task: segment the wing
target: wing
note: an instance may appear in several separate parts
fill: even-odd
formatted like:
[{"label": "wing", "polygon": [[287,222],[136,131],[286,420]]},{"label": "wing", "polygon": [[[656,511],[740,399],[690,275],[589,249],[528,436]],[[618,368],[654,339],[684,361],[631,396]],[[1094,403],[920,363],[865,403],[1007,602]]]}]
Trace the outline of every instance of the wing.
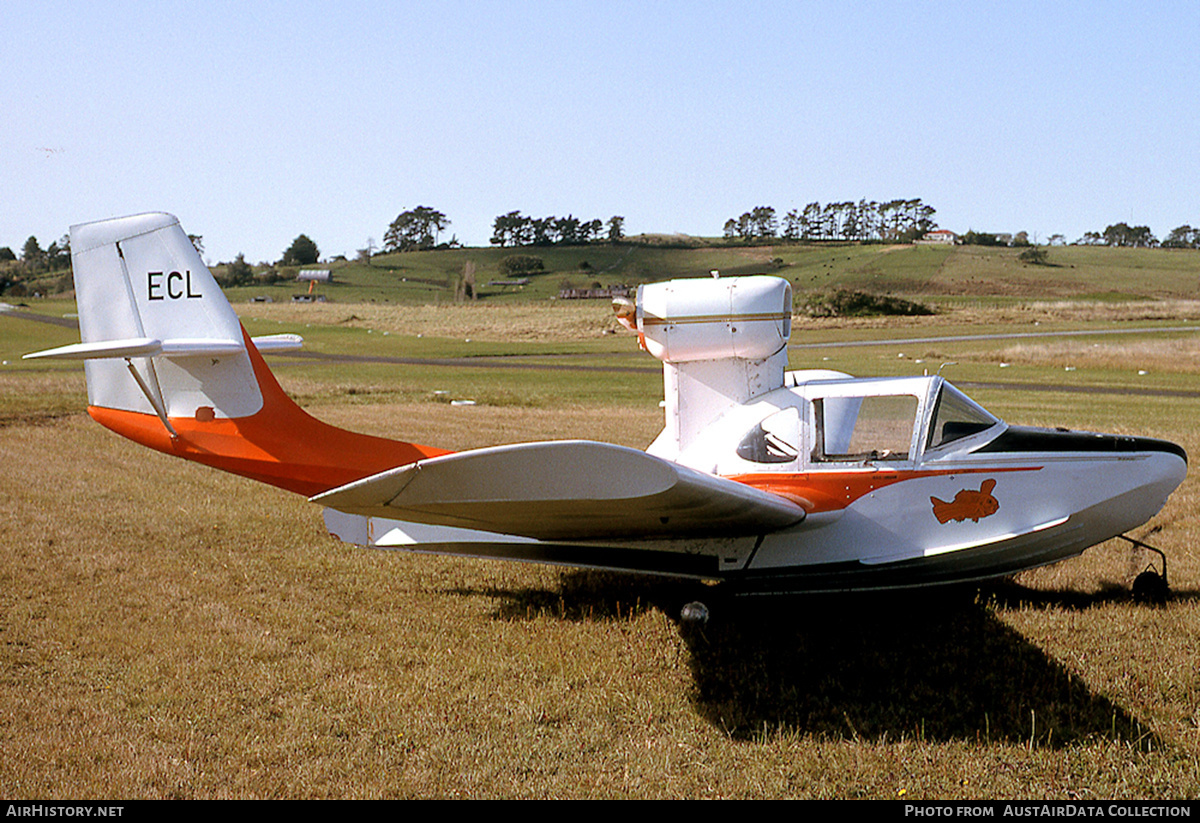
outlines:
[{"label": "wing", "polygon": [[734,481],[699,472],[630,448],[590,441],[555,441],[512,445],[444,455],[386,471],[331,490],[310,499],[345,513],[483,530],[546,540],[762,534],[791,526],[803,520],[805,511],[789,500]]}]

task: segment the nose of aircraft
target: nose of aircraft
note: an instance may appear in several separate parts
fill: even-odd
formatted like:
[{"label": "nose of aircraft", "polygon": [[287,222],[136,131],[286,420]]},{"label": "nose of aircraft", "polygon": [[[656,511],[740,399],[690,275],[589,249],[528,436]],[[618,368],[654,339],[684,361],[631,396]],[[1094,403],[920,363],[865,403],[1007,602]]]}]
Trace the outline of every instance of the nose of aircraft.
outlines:
[{"label": "nose of aircraft", "polygon": [[1187,470],[1187,456],[1183,447],[1168,441],[1144,437],[1012,426],[979,451],[997,453],[1034,453],[1099,459],[1103,461],[1085,482],[1094,489],[1111,491],[1108,508],[1117,508],[1119,512],[1109,511],[1105,516],[1121,521],[1123,531],[1145,522],[1160,510],[1169,496],[1185,478]]},{"label": "nose of aircraft", "polygon": [[1079,452],[1114,453],[1133,453],[1160,452],[1176,456],[1186,469],[1187,453],[1181,446],[1168,441],[1145,437],[1016,426],[1010,426],[1005,432],[982,448],[979,452],[1042,452],[1075,453]]}]

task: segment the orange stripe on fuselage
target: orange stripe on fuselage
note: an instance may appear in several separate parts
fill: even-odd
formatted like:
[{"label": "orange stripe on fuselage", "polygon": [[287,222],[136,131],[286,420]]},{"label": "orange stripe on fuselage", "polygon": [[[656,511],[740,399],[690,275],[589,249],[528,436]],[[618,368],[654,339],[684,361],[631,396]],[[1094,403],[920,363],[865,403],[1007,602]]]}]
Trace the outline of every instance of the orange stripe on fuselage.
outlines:
[{"label": "orange stripe on fuselage", "polygon": [[314,495],[379,472],[450,452],[436,448],[355,433],[326,424],[306,413],[285,394],[243,329],[243,336],[263,399],[263,409],[249,417],[203,421],[192,418],[169,418],[180,437],[173,439],[156,415],[99,407],[88,408],[91,417],[112,431],[154,449],[309,496]]},{"label": "orange stripe on fuselage", "polygon": [[981,473],[996,474],[1007,472],[1040,470],[1040,466],[1027,467],[985,468],[964,468],[937,470],[846,470],[834,469],[795,473],[765,473],[734,475],[726,477],[796,502],[809,513],[837,511],[847,507],[862,497],[879,489],[909,480],[928,477]]}]

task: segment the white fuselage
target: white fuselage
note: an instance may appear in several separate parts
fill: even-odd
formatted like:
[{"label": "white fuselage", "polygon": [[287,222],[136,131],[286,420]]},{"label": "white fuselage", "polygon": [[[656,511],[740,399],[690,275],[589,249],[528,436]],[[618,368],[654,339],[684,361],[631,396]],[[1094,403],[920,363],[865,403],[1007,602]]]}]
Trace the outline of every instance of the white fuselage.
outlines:
[{"label": "white fuselage", "polygon": [[[977,406],[940,377],[870,379],[832,378],[829,372],[789,372],[785,386],[725,411],[693,438],[692,446],[668,457],[694,469],[708,471],[793,500],[808,512],[804,521],[787,529],[756,534],[661,540],[552,542],[369,517],[368,532],[351,541],[381,547],[501,557],[735,580],[749,589],[801,591],[902,587],[994,577],[1061,560],[1144,523],[1158,511],[1186,473],[1186,461],[1178,447],[1149,439],[1012,428]],[[353,528],[344,515],[329,511],[326,519],[334,533]]]}]

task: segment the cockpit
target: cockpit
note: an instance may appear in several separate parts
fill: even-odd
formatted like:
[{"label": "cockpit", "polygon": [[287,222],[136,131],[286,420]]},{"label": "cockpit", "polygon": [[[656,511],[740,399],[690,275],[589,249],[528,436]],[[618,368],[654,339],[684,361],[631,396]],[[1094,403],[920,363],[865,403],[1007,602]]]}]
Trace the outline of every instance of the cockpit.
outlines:
[{"label": "cockpit", "polygon": [[922,461],[940,459],[978,446],[1004,431],[1005,424],[939,376],[868,379],[804,379],[804,372],[789,373],[787,385],[738,410],[714,428],[724,430],[718,439],[736,444],[730,459],[721,460],[717,470],[723,474],[745,471],[806,471],[857,466],[908,467]]}]

